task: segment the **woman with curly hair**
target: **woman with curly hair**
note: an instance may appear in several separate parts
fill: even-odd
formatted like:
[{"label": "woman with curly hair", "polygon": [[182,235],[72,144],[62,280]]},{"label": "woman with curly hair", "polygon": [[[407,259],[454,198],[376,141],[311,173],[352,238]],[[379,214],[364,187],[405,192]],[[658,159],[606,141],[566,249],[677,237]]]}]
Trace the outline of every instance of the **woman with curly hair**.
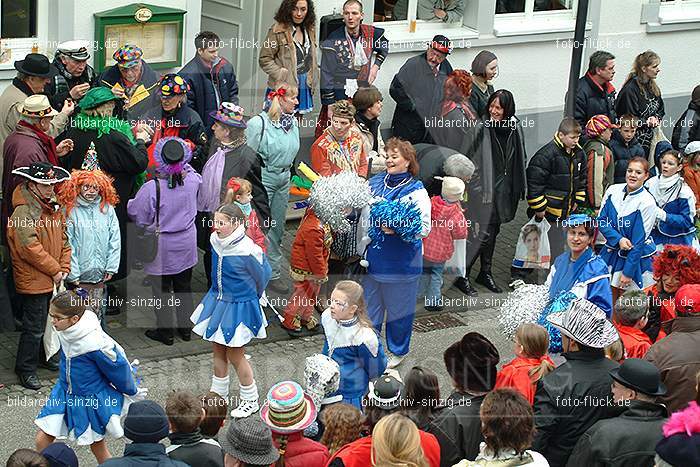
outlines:
[{"label": "woman with curly hair", "polygon": [[652,342],[659,340],[666,336],[668,326],[676,316],[675,305],[675,295],[678,289],[684,285],[700,283],[700,255],[694,248],[689,246],[667,245],[654,259],[652,264],[653,276],[656,282],[650,289],[647,294],[649,298],[649,309],[648,322],[643,331],[651,338]]},{"label": "woman with curly hair", "polygon": [[58,194],[59,201],[66,211],[66,231],[71,247],[71,264],[70,271],[65,281],[68,288],[80,287],[89,291],[90,302],[95,304],[94,309],[100,322],[104,325],[107,298],[105,285],[119,269],[121,246],[120,229],[114,206],[119,203],[119,198],[112,184],[113,179],[100,170],[74,170],[70,179],[61,185]]},{"label": "woman with curly hair", "polygon": [[616,99],[616,115],[623,115],[628,114],[633,115],[639,120],[640,126],[638,126],[636,135],[645,152],[649,154],[651,142],[655,128],[659,126],[665,114],[664,102],[661,96],[661,92],[656,82],[660,69],[661,60],[658,54],[650,50],[648,50],[636,56],[632,69],[627,78],[625,83]]},{"label": "woman with curly hair", "polygon": [[428,467],[429,464],[424,455],[418,428],[409,418],[400,414],[393,414],[381,419],[374,428],[372,435],[372,465],[379,467],[384,466]]},{"label": "woman with curly hair", "polygon": [[465,467],[491,465],[547,466],[548,462],[542,454],[527,449],[532,443],[534,435],[533,409],[525,398],[516,390],[508,388],[503,388],[494,390],[486,395],[480,408],[481,430],[485,441],[481,443],[479,453],[474,461],[463,460],[454,467]]},{"label": "woman with curly hair", "polygon": [[312,0],[284,0],[276,12],[273,23],[263,43],[259,58],[259,66],[268,76],[266,96],[273,89],[284,83],[298,89],[299,102],[296,109],[298,114],[305,114],[313,111],[313,99],[312,94],[317,78],[318,67],[316,61],[317,40],[315,30],[315,22],[316,18],[314,5]]},{"label": "woman with curly hair", "polygon": [[340,448],[360,438],[361,431],[363,424],[363,419],[362,414],[359,409],[352,405],[344,403],[337,403],[326,408],[320,415],[325,428],[322,436],[320,442],[328,448],[330,454],[332,455]]}]

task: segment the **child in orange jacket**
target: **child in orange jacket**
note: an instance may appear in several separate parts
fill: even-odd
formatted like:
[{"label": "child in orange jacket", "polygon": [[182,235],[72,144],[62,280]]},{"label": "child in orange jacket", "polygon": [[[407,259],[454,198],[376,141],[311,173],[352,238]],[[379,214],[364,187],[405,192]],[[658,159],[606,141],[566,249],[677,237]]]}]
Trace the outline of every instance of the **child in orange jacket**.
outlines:
[{"label": "child in orange jacket", "polygon": [[649,305],[649,300],[646,294],[642,291],[629,291],[625,293],[616,301],[613,314],[614,324],[623,343],[624,349],[624,358],[643,358],[646,353],[651,346],[652,342],[648,335],[642,330],[646,325],[648,321]]},{"label": "child in orange jacket", "polygon": [[532,406],[534,398],[537,382],[548,373],[554,369],[554,365],[547,353],[549,345],[549,335],[545,327],[532,323],[522,323],[516,331],[514,352],[517,358],[504,365],[497,375],[495,389],[503,387],[510,387],[515,389],[527,399]]}]

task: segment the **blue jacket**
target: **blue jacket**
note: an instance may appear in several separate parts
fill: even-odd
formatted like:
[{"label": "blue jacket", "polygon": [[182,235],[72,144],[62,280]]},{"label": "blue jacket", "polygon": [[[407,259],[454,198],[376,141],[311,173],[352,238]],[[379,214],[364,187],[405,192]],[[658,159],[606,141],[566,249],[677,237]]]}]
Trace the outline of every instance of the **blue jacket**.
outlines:
[{"label": "blue jacket", "polygon": [[124,456],[112,458],[103,463],[98,467],[190,467],[186,463],[169,458],[165,452],[165,445],[158,443],[132,443],[125,446]]},{"label": "blue jacket", "polygon": [[190,85],[190,90],[187,94],[188,105],[198,113],[205,126],[209,138],[213,135],[211,127],[215,121],[208,113],[217,110],[221,102],[231,102],[238,105],[239,101],[238,95],[239,89],[233,65],[221,56],[218,63],[211,68],[207,67],[197,55],[182,68],[178,74],[184,78]]},{"label": "blue jacket", "polygon": [[629,161],[634,157],[646,157],[644,150],[635,137],[628,143],[625,142],[619,130],[614,130],[611,138],[609,144],[613,154],[614,164],[614,184],[625,183],[626,172]]},{"label": "blue jacket", "polygon": [[70,272],[66,278],[67,282],[78,282],[97,283],[102,281],[105,273],[116,274],[119,269],[120,260],[121,242],[119,223],[113,206],[105,203],[104,210],[100,208],[101,200],[98,196],[95,202],[91,203],[79,196],[67,219],[67,235],[72,249]]}]

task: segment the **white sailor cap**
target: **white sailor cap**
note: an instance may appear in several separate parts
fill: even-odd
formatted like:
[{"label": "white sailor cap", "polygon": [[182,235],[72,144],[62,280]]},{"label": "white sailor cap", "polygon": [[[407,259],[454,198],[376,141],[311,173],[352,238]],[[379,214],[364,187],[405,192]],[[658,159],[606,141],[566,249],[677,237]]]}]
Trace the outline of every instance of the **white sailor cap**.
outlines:
[{"label": "white sailor cap", "polygon": [[62,54],[72,59],[81,61],[89,59],[90,57],[89,51],[90,43],[89,41],[81,40],[72,40],[63,42],[58,45],[57,50]]}]

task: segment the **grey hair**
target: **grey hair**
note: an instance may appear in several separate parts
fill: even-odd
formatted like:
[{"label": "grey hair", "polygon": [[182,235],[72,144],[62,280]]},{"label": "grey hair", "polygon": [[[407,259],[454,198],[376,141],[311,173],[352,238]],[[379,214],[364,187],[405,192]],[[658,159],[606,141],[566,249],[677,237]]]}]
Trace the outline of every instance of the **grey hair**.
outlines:
[{"label": "grey hair", "polygon": [[16,78],[21,81],[24,81],[30,76],[18,71],[16,75]]},{"label": "grey hair", "polygon": [[468,157],[460,153],[455,153],[446,159],[443,165],[443,169],[446,175],[456,177],[464,181],[472,177],[475,171],[475,165]]},{"label": "grey hair", "polygon": [[618,298],[614,307],[614,317],[621,325],[628,326],[632,326],[645,316],[648,310],[649,304],[649,297],[642,291],[637,290],[635,291],[628,291]]}]

